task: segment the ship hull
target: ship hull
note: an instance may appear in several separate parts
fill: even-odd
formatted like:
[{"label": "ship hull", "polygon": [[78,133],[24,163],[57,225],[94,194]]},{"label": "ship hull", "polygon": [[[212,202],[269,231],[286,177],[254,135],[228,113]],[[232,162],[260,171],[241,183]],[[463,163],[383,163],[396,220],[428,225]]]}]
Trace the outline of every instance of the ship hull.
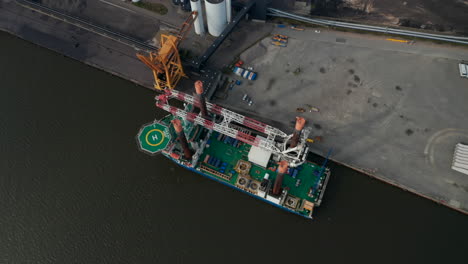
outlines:
[{"label": "ship hull", "polygon": [[[259,196],[246,191],[236,186],[229,183],[223,181],[201,171],[185,165],[175,160],[169,156],[163,155],[167,158],[178,165],[190,171],[194,172],[207,178],[215,181],[231,188],[239,191],[257,199],[267,203],[281,209],[285,211],[305,218],[310,220],[314,219],[312,218],[314,217],[302,214],[301,214],[286,207],[272,202],[266,199]],[[327,171],[326,177],[324,181],[323,190],[321,195],[323,196],[324,192],[325,192],[326,186],[330,177],[330,173],[328,172]]]}]

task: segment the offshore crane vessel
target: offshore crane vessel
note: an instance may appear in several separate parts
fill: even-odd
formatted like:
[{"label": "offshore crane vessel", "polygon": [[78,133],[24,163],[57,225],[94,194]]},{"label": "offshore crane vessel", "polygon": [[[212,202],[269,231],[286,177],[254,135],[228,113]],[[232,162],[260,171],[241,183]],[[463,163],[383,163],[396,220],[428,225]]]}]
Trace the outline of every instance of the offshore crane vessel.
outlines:
[{"label": "offshore crane vessel", "polygon": [[[278,129],[206,101],[203,94],[203,83],[199,81],[195,82],[195,96],[183,93],[174,89],[181,78],[185,76],[178,51],[178,46],[185,37],[197,16],[198,12],[192,12],[175,35],[161,35],[160,48],[157,52],[150,52],[149,56],[137,54],[138,58],[152,70],[155,81],[154,89],[165,92],[156,97],[156,106],[168,111],[170,115],[143,126],[138,133],[137,141],[141,150],[152,155],[160,153],[181,166],[270,203],[288,211],[310,218],[315,207],[320,205],[330,174],[330,169],[307,161],[309,151],[306,141],[311,128],[305,128],[305,118],[297,117],[294,134],[288,135]],[[180,109],[169,104],[170,99],[176,99],[184,102],[184,108]]]},{"label": "offshore crane vessel", "polygon": [[[273,127],[206,101],[203,94],[203,84],[200,80],[195,85],[195,96],[189,95],[176,90],[166,89],[164,94],[156,96],[156,106],[170,112],[166,117],[143,126],[136,137],[140,150],[152,155],[160,153],[181,166],[207,177],[244,192],[286,210],[311,219],[314,208],[320,205],[330,174],[330,170],[324,166],[307,161],[309,150],[306,141],[311,128],[305,126],[305,118],[297,117],[294,134],[289,135]],[[169,104],[170,99],[184,101],[184,108],[178,108]]]}]

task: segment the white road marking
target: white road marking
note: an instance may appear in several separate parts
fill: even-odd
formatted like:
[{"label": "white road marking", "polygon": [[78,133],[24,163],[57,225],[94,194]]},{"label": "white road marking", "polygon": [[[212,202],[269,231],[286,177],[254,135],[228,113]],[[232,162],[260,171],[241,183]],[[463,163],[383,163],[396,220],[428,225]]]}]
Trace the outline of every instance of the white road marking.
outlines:
[{"label": "white road marking", "polygon": [[132,13],[136,13],[136,12],[127,8],[114,4],[104,0],[101,0],[99,1],[109,5],[125,10]]}]

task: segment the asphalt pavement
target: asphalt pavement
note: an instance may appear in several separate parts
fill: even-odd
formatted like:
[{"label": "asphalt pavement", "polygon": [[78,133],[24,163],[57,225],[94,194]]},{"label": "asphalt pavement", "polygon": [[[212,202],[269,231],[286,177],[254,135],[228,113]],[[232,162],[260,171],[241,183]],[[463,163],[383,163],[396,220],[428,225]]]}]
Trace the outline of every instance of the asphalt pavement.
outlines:
[{"label": "asphalt pavement", "polygon": [[[224,105],[278,122],[284,130],[292,131],[294,117],[302,114],[313,128],[312,136],[320,136],[323,140],[311,147],[323,156],[332,148],[334,160],[365,172],[378,178],[466,213],[468,209],[468,177],[450,168],[456,143],[468,141],[468,124],[466,116],[468,112],[468,79],[460,78],[458,70],[458,61],[468,58],[468,50],[464,48],[435,44],[428,42],[404,43],[392,41],[380,36],[345,33],[320,29],[308,29],[299,32],[288,28],[277,28],[272,32],[289,36],[287,47],[272,46],[270,38],[266,38],[245,52],[241,56],[247,66],[253,67],[258,76],[256,81],[243,80],[243,84],[232,90],[226,100],[220,101]],[[242,98],[245,93],[254,101],[250,107]],[[230,75],[237,80],[241,77]]]}]

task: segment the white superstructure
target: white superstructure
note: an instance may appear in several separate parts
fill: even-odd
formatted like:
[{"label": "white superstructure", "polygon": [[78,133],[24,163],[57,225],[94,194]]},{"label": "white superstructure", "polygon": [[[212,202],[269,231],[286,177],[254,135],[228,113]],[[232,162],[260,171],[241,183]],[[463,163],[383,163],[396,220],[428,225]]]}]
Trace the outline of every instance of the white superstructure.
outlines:
[{"label": "white superstructure", "polygon": [[466,78],[468,78],[468,63],[461,62],[463,63],[459,63],[460,76]]},{"label": "white superstructure", "polygon": [[208,31],[211,35],[216,37],[220,36],[227,24],[227,19],[226,4],[225,0],[206,0],[205,3],[206,14],[207,16]]},{"label": "white superstructure", "polygon": [[205,30],[203,14],[204,13],[202,7],[201,0],[191,0],[191,3],[190,1],[192,11],[196,11],[198,14],[197,18],[195,19],[194,24],[195,33],[202,36],[205,34]]},{"label": "white superstructure", "polygon": [[452,169],[465,174],[468,175],[468,145],[465,145],[461,143],[458,143],[455,148],[452,164]]},{"label": "white superstructure", "polygon": [[227,23],[231,23],[232,17],[232,9],[231,11],[232,5],[231,0],[226,0],[226,11],[227,15],[226,17],[227,19]]}]

